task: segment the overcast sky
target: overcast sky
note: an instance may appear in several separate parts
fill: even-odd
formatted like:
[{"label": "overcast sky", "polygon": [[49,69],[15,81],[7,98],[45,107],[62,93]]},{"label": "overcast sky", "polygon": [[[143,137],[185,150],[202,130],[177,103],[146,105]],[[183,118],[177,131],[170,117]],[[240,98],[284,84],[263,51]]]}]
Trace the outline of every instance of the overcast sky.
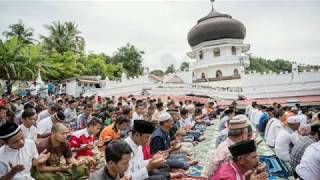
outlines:
[{"label": "overcast sky", "polygon": [[[34,29],[35,37],[39,39],[39,34],[47,34],[47,30],[42,26],[53,21],[72,21],[78,24],[80,30],[86,41],[86,51],[103,52],[110,55],[118,48],[129,42],[145,52],[143,64],[153,69],[164,68],[172,63],[178,66],[184,61],[189,60],[186,54],[191,49],[187,42],[187,32],[195,25],[197,20],[208,14],[211,8],[210,0],[198,0],[196,1],[98,1],[94,2],[84,1],[22,1],[18,2],[8,1],[0,1],[0,32],[6,31],[9,25],[15,23],[20,19],[24,21],[25,25]],[[229,1],[217,0],[214,4],[216,11],[229,14],[234,18],[240,21],[245,25],[247,32],[245,43],[251,44],[251,55],[273,59],[282,58],[310,64],[320,64],[320,1],[263,1],[259,0],[251,1]]]}]

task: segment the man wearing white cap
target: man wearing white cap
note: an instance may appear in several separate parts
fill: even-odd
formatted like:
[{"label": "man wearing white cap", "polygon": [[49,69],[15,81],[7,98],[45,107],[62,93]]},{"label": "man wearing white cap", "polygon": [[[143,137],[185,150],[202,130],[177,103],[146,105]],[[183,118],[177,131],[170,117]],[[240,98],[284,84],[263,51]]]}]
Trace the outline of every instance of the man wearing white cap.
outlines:
[{"label": "man wearing white cap", "polygon": [[294,145],[298,139],[300,135],[297,132],[298,128],[299,129],[301,118],[300,118],[297,116],[292,116],[288,118],[288,125],[284,127],[284,128],[280,130],[279,134],[276,138],[275,143],[275,152],[279,159],[283,160],[284,161],[290,161],[290,152]]},{"label": "man wearing white cap", "polygon": [[[153,133],[150,144],[151,151],[154,155],[160,151],[164,151],[168,150],[171,151],[176,150],[181,147],[174,141],[171,141],[170,134],[169,136],[170,129],[172,129],[174,125],[174,121],[172,117],[168,112],[163,112],[165,113],[160,114],[160,118],[159,123],[160,121],[160,127]],[[171,155],[167,161],[168,164],[170,168],[177,168],[188,169],[189,165],[184,155],[176,154],[178,155]]]},{"label": "man wearing white cap", "polygon": [[160,151],[169,149],[171,145],[170,146],[171,140],[169,134],[170,130],[172,129],[174,125],[174,121],[172,117],[168,112],[165,112],[160,114],[159,122],[160,124],[160,128],[156,129],[156,130],[153,134],[152,138],[151,139],[150,145],[152,153],[155,154]]}]

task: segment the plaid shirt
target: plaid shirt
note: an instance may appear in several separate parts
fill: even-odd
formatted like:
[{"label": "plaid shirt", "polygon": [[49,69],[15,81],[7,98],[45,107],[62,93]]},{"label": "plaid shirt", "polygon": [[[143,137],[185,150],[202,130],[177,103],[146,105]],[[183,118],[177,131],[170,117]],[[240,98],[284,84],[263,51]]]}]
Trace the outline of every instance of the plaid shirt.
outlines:
[{"label": "plaid shirt", "polygon": [[302,157],[307,147],[314,142],[315,142],[315,139],[309,136],[304,137],[300,138],[300,140],[296,142],[296,143],[291,151],[290,156],[290,161],[294,169],[295,169],[298,164],[299,166]]},{"label": "plaid shirt", "polygon": [[226,140],[222,142],[214,152],[212,155],[213,155],[210,159],[209,157],[208,171],[207,173],[208,177],[212,177],[219,168],[221,164],[222,164],[225,162],[229,162],[232,158],[232,156],[228,148],[230,146],[234,144],[234,143],[231,139],[227,138]]}]

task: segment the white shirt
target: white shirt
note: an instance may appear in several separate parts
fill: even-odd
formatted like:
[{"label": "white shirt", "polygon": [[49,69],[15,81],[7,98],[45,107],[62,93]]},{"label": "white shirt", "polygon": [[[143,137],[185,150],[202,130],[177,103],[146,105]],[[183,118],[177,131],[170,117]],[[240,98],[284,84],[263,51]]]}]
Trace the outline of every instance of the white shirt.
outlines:
[{"label": "white shirt", "polygon": [[129,166],[126,172],[125,171],[125,175],[129,177],[131,176],[132,178],[132,180],[141,180],[145,179],[149,177],[148,173],[147,168],[146,168],[149,162],[149,160],[144,160],[143,149],[142,151],[142,146],[140,145],[135,144],[132,139],[131,136],[130,136],[125,139],[125,140],[129,145],[131,148],[133,152],[131,154],[131,159],[129,162]]},{"label": "white shirt", "polygon": [[276,137],[275,146],[275,152],[278,158],[284,161],[290,161],[290,146],[292,146],[293,147],[298,139],[298,137],[299,135],[291,129],[287,127],[286,127],[282,129],[281,129],[278,136]]},{"label": "white shirt", "polygon": [[307,148],[303,155],[299,165],[296,168],[296,173],[302,178],[306,180],[319,180],[320,174],[320,142],[316,142],[314,143],[313,143],[309,146]]},{"label": "white shirt", "polygon": [[246,106],[245,112],[245,116],[246,114],[249,118],[253,107],[251,105],[247,105],[249,106]]},{"label": "white shirt", "polygon": [[39,86],[38,85],[34,86],[36,85],[31,85],[30,88],[30,94],[34,96],[38,94],[39,88]]},{"label": "white shirt", "polygon": [[136,112],[134,112],[131,120],[131,128],[133,126],[134,122],[134,120],[144,120],[144,118],[142,114],[140,115]]},{"label": "white shirt", "polygon": [[260,120],[260,118],[263,114],[264,113],[260,110],[257,110],[256,114],[255,112],[254,121],[255,125],[258,125]]},{"label": "white shirt", "polygon": [[34,141],[35,143],[37,139],[37,130],[35,126],[31,126],[30,128],[25,127],[22,123],[20,126],[22,132],[23,132],[25,140],[26,139],[30,139]]},{"label": "white shirt", "polygon": [[51,131],[53,124],[51,117],[51,116],[48,117],[40,121],[37,127],[37,134],[38,134],[42,135],[41,134],[51,133]]},{"label": "white shirt", "polygon": [[11,171],[11,169],[9,165],[9,162],[14,166],[21,164],[26,168],[22,171],[16,174],[13,178],[13,180],[31,180],[35,179],[31,177],[30,172],[30,171],[32,167],[32,161],[33,159],[37,159],[39,156],[35,143],[32,140],[26,139],[23,147],[19,149],[12,149],[6,145],[2,146],[0,149],[0,158],[1,156],[0,163],[0,177],[5,175]]},{"label": "white shirt", "polygon": [[258,109],[252,108],[249,113],[251,115],[249,117],[250,121],[254,122],[254,118],[256,113],[257,113]]},{"label": "white shirt", "polygon": [[45,110],[41,111],[38,115],[37,124],[36,122],[37,126],[39,122],[44,119],[50,116],[51,116],[49,112],[47,111],[49,110]]},{"label": "white shirt", "polygon": [[78,118],[77,114],[76,109],[66,108],[64,112],[65,118],[65,122],[71,123],[69,122],[76,122],[77,120],[77,116]]},{"label": "white shirt", "polygon": [[276,146],[275,145],[275,142],[276,138],[278,135],[280,131],[283,127],[283,126],[280,120],[276,118],[271,118],[268,122],[266,126],[265,132],[266,144],[272,147]]},{"label": "white shirt", "polygon": [[305,114],[302,114],[298,115],[298,116],[300,120],[300,128],[302,128],[306,127],[308,122],[307,123],[308,119],[307,116]]},{"label": "white shirt", "polygon": [[189,126],[193,127],[195,125],[195,121],[194,121],[190,118],[186,118],[188,119],[183,119],[179,121],[181,129],[182,128],[183,128],[187,126]]}]

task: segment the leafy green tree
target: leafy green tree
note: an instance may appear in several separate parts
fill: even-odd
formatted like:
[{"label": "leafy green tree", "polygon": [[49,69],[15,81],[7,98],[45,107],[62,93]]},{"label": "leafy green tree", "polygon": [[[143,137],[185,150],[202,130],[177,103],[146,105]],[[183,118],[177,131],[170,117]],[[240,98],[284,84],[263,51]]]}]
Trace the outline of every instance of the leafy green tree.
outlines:
[{"label": "leafy green tree", "polygon": [[120,47],[114,54],[111,60],[112,64],[122,64],[122,65],[126,72],[128,76],[129,77],[138,76],[143,74],[143,68],[142,63],[143,59],[142,56],[144,53],[144,52],[136,48],[135,46],[128,43],[126,46]]},{"label": "leafy green tree", "polygon": [[11,30],[7,31],[5,31],[4,30],[3,35],[7,37],[6,38],[10,39],[14,37],[15,36],[17,36],[18,40],[25,44],[30,44],[34,42],[32,41],[36,41],[32,38],[33,36],[33,29],[31,28],[26,28],[24,24],[20,19],[19,22],[15,24],[10,25],[9,28]]},{"label": "leafy green tree", "polygon": [[58,22],[54,22],[53,21],[51,25],[45,25],[45,28],[49,31],[49,35],[47,36],[41,35],[40,37],[43,41],[43,46],[50,51],[54,50],[58,52],[59,53],[64,53],[69,51],[77,53],[80,53],[84,51],[85,44],[85,40],[81,35],[80,37],[81,32],[78,30],[78,26],[75,23],[71,22],[67,22],[61,23],[59,20]]},{"label": "leafy green tree", "polygon": [[93,76],[101,75],[103,79],[107,76],[110,79],[115,79],[120,77],[122,72],[124,72],[124,70],[121,64],[106,64],[106,57],[102,54],[96,55],[98,54],[90,54],[84,62],[85,69],[84,70],[83,75],[95,75]]},{"label": "leafy green tree", "polygon": [[165,75],[165,72],[161,70],[157,69],[158,70],[154,70],[149,73],[152,74],[157,76],[162,77]]},{"label": "leafy green tree", "polygon": [[19,40],[18,36],[13,36],[12,38],[4,42],[0,39],[0,66],[2,70],[0,73],[1,77],[4,77],[8,79],[19,79],[23,76],[22,75],[21,71],[16,70],[20,67],[24,67],[26,63],[25,58],[21,55],[20,51],[23,47],[23,43]]},{"label": "leafy green tree", "polygon": [[262,72],[271,71],[276,72],[278,73],[282,71],[286,71],[291,72],[292,62],[286,60],[278,59],[274,61],[273,61],[259,57],[253,57],[251,58],[250,59],[250,66],[245,70],[247,71],[251,71],[255,70],[257,72]]},{"label": "leafy green tree", "polygon": [[168,66],[165,72],[166,74],[173,73],[176,71],[174,65],[172,64],[169,66]]},{"label": "leafy green tree", "polygon": [[187,62],[182,62],[181,67],[180,65],[180,70],[183,71],[189,71],[189,63]]},{"label": "leafy green tree", "polygon": [[80,56],[71,51],[63,53],[62,54],[58,52],[52,52],[45,57],[45,61],[49,64],[50,68],[44,75],[47,79],[58,80],[66,79],[67,78],[76,77],[82,75],[82,74],[84,67],[82,63],[80,61]]}]

